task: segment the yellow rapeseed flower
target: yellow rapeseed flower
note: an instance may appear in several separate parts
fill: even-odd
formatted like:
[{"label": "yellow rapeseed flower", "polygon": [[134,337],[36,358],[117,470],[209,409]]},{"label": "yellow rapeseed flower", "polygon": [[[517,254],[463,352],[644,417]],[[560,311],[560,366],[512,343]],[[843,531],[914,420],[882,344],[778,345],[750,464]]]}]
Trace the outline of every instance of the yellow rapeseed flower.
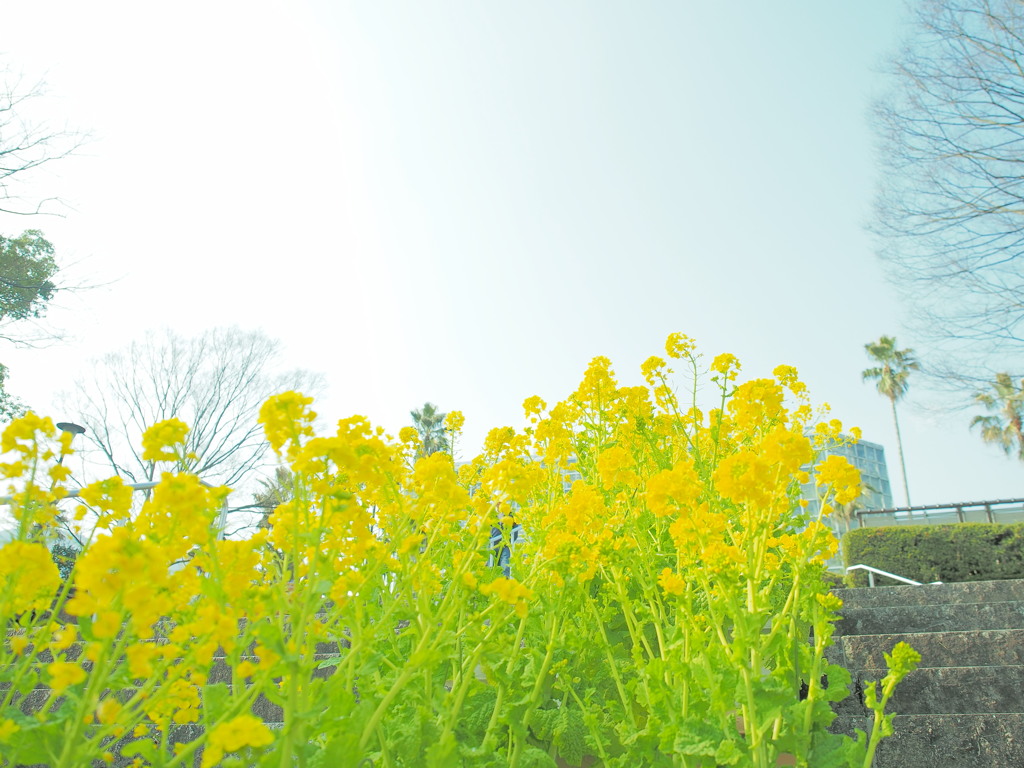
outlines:
[{"label": "yellow rapeseed flower", "polygon": [[98,639],[107,639],[116,637],[120,630],[123,622],[121,613],[113,610],[104,610],[97,613],[93,623],[93,634]]},{"label": "yellow rapeseed flower", "polygon": [[686,357],[691,357],[696,349],[696,342],[691,338],[681,333],[676,332],[669,335],[666,341],[665,347],[667,355],[672,358],[679,359]]},{"label": "yellow rapeseed flower", "polygon": [[100,702],[97,708],[95,716],[97,721],[102,724],[107,725],[115,722],[122,709],[122,705],[114,698],[109,696]]},{"label": "yellow rapeseed flower", "polygon": [[126,653],[129,672],[133,679],[144,679],[150,677],[153,673],[153,661],[157,654],[157,648],[153,643],[141,642],[127,648]]},{"label": "yellow rapeseed flower", "polygon": [[173,418],[155,423],[144,432],[142,438],[143,453],[142,458],[146,461],[176,461],[179,457],[179,452],[171,449],[181,446],[189,430],[189,426],[177,418]]},{"label": "yellow rapeseed flower", "polygon": [[25,455],[34,455],[37,450],[36,441],[38,432],[47,437],[53,437],[56,433],[56,428],[49,417],[41,417],[30,411],[23,416],[11,422],[0,435],[0,452],[17,451]]},{"label": "yellow rapeseed flower", "polygon": [[10,737],[21,728],[12,720],[8,718],[0,721],[0,744],[4,744],[10,742]]},{"label": "yellow rapeseed flower", "polygon": [[457,433],[461,431],[465,422],[465,418],[462,412],[457,410],[451,410],[445,417],[443,425],[445,430]]},{"label": "yellow rapeseed flower", "polygon": [[686,591],[687,584],[686,580],[668,568],[664,568],[658,578],[658,583],[667,594],[680,595]]},{"label": "yellow rapeseed flower", "polygon": [[638,485],[640,481],[639,477],[634,470],[635,464],[632,456],[622,447],[617,445],[607,449],[600,454],[597,459],[597,467],[602,487],[606,489],[611,489],[617,485],[622,484],[631,487]]},{"label": "yellow rapeseed flower", "polygon": [[829,489],[833,495],[836,503],[845,504],[853,501],[860,496],[861,492],[860,482],[861,478],[859,470],[844,457],[836,455],[830,455],[815,467],[818,485]]},{"label": "yellow rapeseed flower", "polygon": [[215,727],[210,733],[200,768],[210,768],[220,762],[225,753],[237,752],[246,747],[262,748],[273,744],[273,735],[269,728],[257,717],[243,714]]},{"label": "yellow rapeseed flower", "polygon": [[49,552],[42,543],[15,541],[0,548],[0,605],[7,600],[10,613],[18,614],[48,608],[60,585],[59,572]]},{"label": "yellow rapeseed flower", "polygon": [[67,688],[82,682],[86,679],[86,672],[77,663],[62,661],[58,661],[52,663],[47,666],[47,670],[50,676],[50,686],[54,693],[58,695],[62,694]]},{"label": "yellow rapeseed flower", "polygon": [[651,356],[641,364],[641,372],[644,379],[651,387],[656,386],[658,380],[667,373],[666,363],[662,358],[655,356]]},{"label": "yellow rapeseed flower", "polygon": [[711,366],[712,371],[723,375],[728,380],[735,380],[741,367],[739,361],[734,355],[727,353],[722,353],[715,357]]},{"label": "yellow rapeseed flower", "polygon": [[546,403],[538,396],[535,395],[527,398],[523,403],[523,407],[525,414],[528,418],[532,416],[540,417],[543,411],[546,407]]},{"label": "yellow rapeseed flower", "polygon": [[260,409],[259,421],[263,426],[268,441],[276,453],[280,454],[286,442],[292,442],[294,450],[302,436],[313,436],[312,424],[317,414],[307,407],[313,403],[313,399],[294,391],[288,391],[269,398]]},{"label": "yellow rapeseed flower", "polygon": [[773,374],[780,384],[789,389],[792,393],[798,397],[803,398],[807,395],[807,388],[805,384],[799,380],[797,369],[792,366],[786,365],[779,365],[773,370]]},{"label": "yellow rapeseed flower", "polygon": [[99,522],[100,527],[106,527],[124,520],[128,517],[131,509],[133,493],[133,489],[126,485],[119,476],[115,476],[108,479],[92,483],[81,490],[79,496],[83,502],[101,511]]},{"label": "yellow rapeseed flower", "polygon": [[649,479],[647,486],[646,498],[648,507],[655,516],[664,517],[690,507],[696,506],[702,490],[702,485],[693,465],[688,459],[682,459],[670,470],[663,470]]},{"label": "yellow rapeseed flower", "polygon": [[53,634],[53,638],[49,645],[52,652],[58,652],[66,650],[74,643],[77,638],[77,628],[74,626],[66,626],[59,629]]},{"label": "yellow rapeseed flower", "polygon": [[515,579],[501,577],[489,583],[480,586],[479,591],[485,595],[494,595],[499,600],[513,606],[520,617],[524,617],[527,612],[527,601],[533,598],[534,592]]},{"label": "yellow rapeseed flower", "polygon": [[805,541],[806,550],[810,553],[809,560],[814,563],[823,563],[835,555],[838,549],[838,542],[832,530],[827,526],[817,521],[812,521],[800,535]]}]

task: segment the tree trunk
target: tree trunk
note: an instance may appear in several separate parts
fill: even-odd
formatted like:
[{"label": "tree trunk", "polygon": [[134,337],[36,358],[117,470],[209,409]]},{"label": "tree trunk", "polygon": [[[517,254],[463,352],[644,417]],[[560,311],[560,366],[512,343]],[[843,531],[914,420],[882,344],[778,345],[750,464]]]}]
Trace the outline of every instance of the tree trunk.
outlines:
[{"label": "tree trunk", "polygon": [[904,455],[903,451],[901,435],[897,415],[895,399],[891,398],[890,399],[896,432],[897,444],[901,468],[902,479],[906,503],[907,508],[911,506]]}]

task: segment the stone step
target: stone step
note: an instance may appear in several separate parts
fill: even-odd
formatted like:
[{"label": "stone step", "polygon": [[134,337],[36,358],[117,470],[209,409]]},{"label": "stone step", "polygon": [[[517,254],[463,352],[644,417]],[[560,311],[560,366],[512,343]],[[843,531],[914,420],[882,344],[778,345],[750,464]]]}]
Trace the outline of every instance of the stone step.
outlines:
[{"label": "stone step", "polygon": [[906,586],[882,586],[871,588],[836,589],[832,592],[842,599],[846,608],[862,608],[898,605],[915,605],[953,603],[957,604],[991,602],[1024,601],[1024,580],[1010,580],[963,582],[938,585]]},{"label": "stone step", "polygon": [[[1024,687],[1024,665],[921,668],[910,673],[899,685],[890,703],[890,711],[905,715],[1024,713],[1024,697],[1020,694]],[[834,710],[837,715],[857,716],[868,712],[863,704],[863,690],[869,681],[882,681],[887,669],[858,669],[852,673],[852,692],[848,698],[836,704]]]},{"label": "stone step", "polygon": [[1024,629],[1024,601],[1004,601],[985,603],[906,605],[897,605],[859,608],[844,606],[841,610],[842,618],[837,622],[836,633],[843,636],[860,635],[876,635],[894,632],[915,633],[1002,629]]},{"label": "stone step", "polygon": [[830,660],[850,670],[885,667],[884,653],[890,653],[897,642],[906,642],[922,655],[921,667],[942,667],[1024,665],[1024,629],[994,629],[923,633],[912,633],[840,636],[828,652]]},{"label": "stone step", "polygon": [[[893,736],[882,740],[876,753],[874,768],[1015,768],[1024,765],[1024,713],[993,713],[989,714],[958,714],[896,715],[893,719]],[[871,722],[867,717],[837,717],[832,726],[833,732],[852,735],[857,728],[870,733]]]}]

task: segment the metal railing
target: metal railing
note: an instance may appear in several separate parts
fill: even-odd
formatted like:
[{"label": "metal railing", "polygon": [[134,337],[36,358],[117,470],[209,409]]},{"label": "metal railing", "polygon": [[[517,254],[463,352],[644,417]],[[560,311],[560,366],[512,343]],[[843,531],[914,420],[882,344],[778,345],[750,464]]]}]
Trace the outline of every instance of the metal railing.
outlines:
[{"label": "metal railing", "polygon": [[[876,568],[862,564],[857,564],[846,568],[846,573],[856,570],[862,570],[868,572],[869,587],[875,587],[875,576],[880,575],[903,583],[908,585],[921,586],[926,584],[910,579]],[[929,583],[931,585],[941,585],[943,582],[938,581]]]},{"label": "metal railing", "polygon": [[871,510],[859,510],[854,513],[857,527],[872,527],[896,525],[949,524],[974,522],[989,523],[1009,523],[1024,522],[1024,498],[905,507]]},{"label": "metal railing", "polygon": [[[218,538],[223,538],[227,522],[228,506],[226,497],[220,511],[217,522]],[[160,481],[148,481],[146,482],[125,484],[126,487],[131,488],[133,492],[146,491],[156,488],[160,483]],[[57,502],[67,498],[77,498],[80,494],[80,489],[75,488],[71,489],[65,489],[66,493]],[[9,505],[12,503],[14,497],[8,495],[6,496],[0,496],[0,506]],[[217,488],[204,480],[199,479],[200,484],[208,488]]]}]

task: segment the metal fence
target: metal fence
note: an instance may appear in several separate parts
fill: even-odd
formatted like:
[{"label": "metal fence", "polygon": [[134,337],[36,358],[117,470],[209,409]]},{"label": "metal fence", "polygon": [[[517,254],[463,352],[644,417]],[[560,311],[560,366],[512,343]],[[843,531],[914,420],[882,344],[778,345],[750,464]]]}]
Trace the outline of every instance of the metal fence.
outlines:
[{"label": "metal fence", "polygon": [[1012,499],[925,506],[918,506],[876,510],[860,510],[855,512],[851,522],[851,527],[872,527],[902,525],[923,525],[969,523],[1011,523],[1024,522],[1024,499]]}]

